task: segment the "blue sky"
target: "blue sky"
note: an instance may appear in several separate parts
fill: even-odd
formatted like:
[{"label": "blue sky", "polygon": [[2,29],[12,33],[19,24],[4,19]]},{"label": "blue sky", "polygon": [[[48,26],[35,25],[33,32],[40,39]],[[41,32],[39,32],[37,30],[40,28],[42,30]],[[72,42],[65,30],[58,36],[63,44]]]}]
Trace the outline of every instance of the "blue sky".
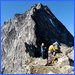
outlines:
[{"label": "blue sky", "polygon": [[27,10],[33,5],[36,3],[41,3],[47,5],[53,13],[65,26],[70,32],[74,37],[74,1],[2,1],[1,4],[1,25],[3,25],[4,21],[8,20],[9,18],[13,19],[14,18],[14,14],[17,13],[23,13]]}]

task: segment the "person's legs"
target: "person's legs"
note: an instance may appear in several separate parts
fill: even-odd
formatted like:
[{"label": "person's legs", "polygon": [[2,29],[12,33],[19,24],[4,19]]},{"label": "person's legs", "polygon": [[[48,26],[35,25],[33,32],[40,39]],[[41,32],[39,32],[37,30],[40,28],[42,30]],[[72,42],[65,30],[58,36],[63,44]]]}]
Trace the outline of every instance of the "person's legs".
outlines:
[{"label": "person's legs", "polygon": [[41,55],[43,59],[43,52],[41,52]]},{"label": "person's legs", "polygon": [[47,63],[50,64],[52,63],[52,59],[53,59],[51,52],[52,51],[48,51],[48,59]]},{"label": "person's legs", "polygon": [[53,64],[52,65],[52,60],[53,58],[52,57],[48,57],[47,66],[52,66]]}]

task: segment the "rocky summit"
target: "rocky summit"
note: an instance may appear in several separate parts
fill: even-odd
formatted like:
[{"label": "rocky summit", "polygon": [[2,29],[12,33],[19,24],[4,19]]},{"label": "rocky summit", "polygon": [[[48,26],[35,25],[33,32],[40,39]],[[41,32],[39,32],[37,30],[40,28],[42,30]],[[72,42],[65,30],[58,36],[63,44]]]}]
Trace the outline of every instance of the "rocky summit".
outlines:
[{"label": "rocky summit", "polygon": [[[31,7],[29,10],[22,14],[16,13],[12,21],[10,18],[8,21],[5,21],[3,26],[2,27],[2,59],[2,73],[6,73],[21,74],[23,73],[28,74],[45,73],[49,74],[66,73],[66,74],[69,73],[71,74],[74,73],[74,42],[74,38],[71,34],[62,23],[58,20],[47,6],[40,3],[38,3]],[[59,56],[58,63],[53,66],[45,66],[47,63],[47,57],[46,55],[45,59],[42,59],[40,53],[41,49],[40,47],[42,42],[46,44],[45,45],[47,48],[56,41],[60,44],[60,48],[62,52],[62,53],[56,55]],[[46,52],[47,54],[47,51]]]}]

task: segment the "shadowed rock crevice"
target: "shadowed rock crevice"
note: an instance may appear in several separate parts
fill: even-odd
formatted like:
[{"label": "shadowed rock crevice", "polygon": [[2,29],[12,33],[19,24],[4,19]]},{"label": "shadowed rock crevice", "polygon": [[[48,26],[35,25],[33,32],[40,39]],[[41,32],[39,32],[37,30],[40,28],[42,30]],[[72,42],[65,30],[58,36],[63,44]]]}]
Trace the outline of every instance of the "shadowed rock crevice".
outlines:
[{"label": "shadowed rock crevice", "polygon": [[71,58],[70,60],[69,58],[70,66],[74,66],[74,62]]},{"label": "shadowed rock crevice", "polygon": [[26,48],[26,52],[29,53],[30,56],[35,57],[40,57],[40,50],[36,50],[38,49],[32,44],[29,44],[25,43]]}]

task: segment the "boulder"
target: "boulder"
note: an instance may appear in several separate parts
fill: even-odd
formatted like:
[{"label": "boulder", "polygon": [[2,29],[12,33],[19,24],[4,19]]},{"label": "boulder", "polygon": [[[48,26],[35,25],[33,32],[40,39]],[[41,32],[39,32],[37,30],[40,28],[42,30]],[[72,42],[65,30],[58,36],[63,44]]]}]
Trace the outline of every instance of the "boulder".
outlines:
[{"label": "boulder", "polygon": [[55,65],[61,68],[62,67],[66,65],[69,65],[69,60],[67,56],[63,54],[58,54],[60,55],[58,59],[57,63],[55,63]]},{"label": "boulder", "polygon": [[74,73],[74,67],[67,65],[66,65],[61,68],[60,69],[61,73],[66,74],[70,74]]},{"label": "boulder", "polygon": [[69,53],[68,54],[69,59],[73,60],[74,62],[74,50],[73,50]]}]

